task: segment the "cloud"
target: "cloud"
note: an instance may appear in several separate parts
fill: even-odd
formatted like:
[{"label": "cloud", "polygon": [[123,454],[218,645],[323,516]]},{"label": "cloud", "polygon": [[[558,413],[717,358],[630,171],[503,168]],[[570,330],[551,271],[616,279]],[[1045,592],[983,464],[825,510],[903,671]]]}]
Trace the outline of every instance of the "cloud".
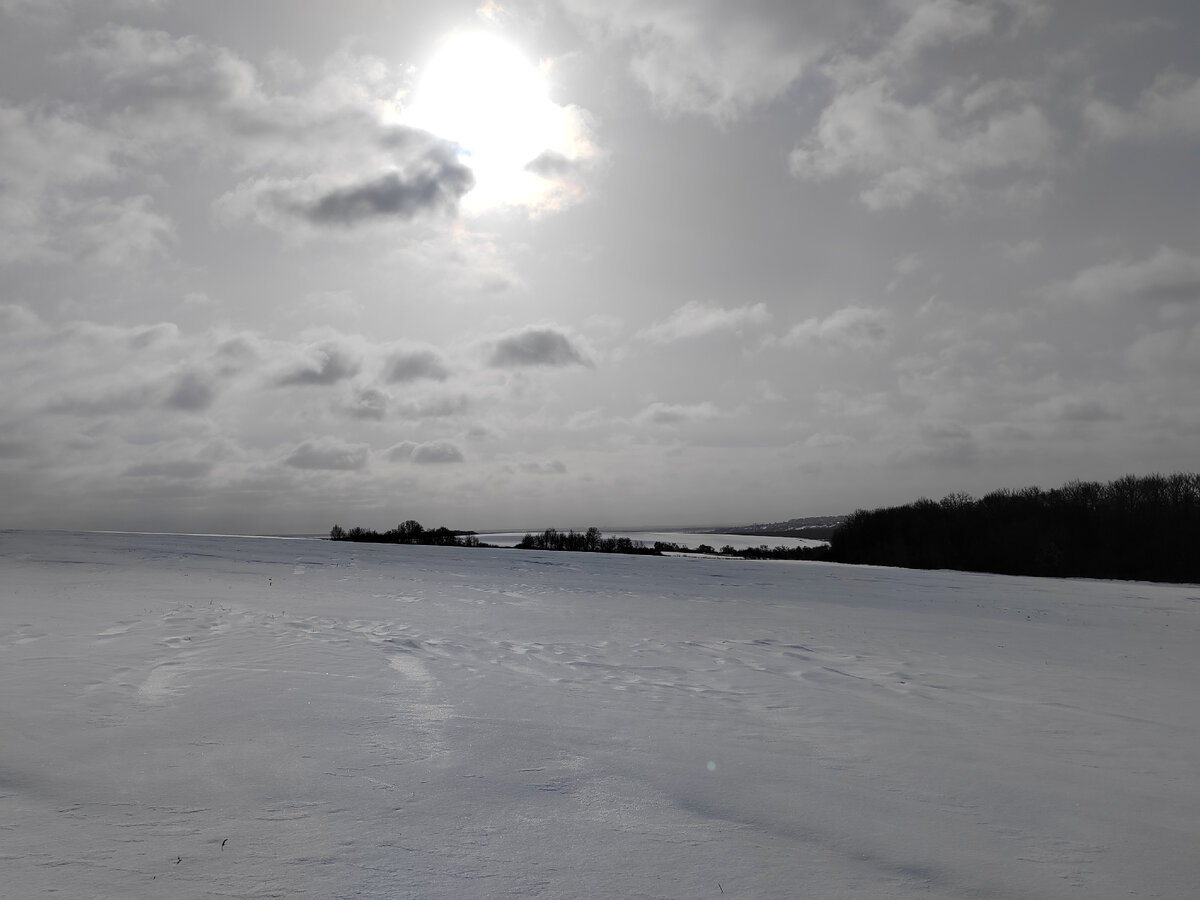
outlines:
[{"label": "cloud", "polygon": [[197,372],[186,372],[179,376],[173,388],[165,401],[165,406],[171,409],[188,412],[200,412],[209,409],[218,393],[211,379]]},{"label": "cloud", "polygon": [[656,343],[669,343],[724,332],[740,333],[743,328],[763,325],[770,321],[771,316],[763,303],[732,308],[723,308],[691,301],[677,309],[664,320],[657,322],[638,332],[638,337]]},{"label": "cloud", "polygon": [[1045,249],[1042,242],[1026,239],[1015,242],[1001,245],[1000,251],[1004,258],[1015,264],[1023,264],[1040,255]]},{"label": "cloud", "polygon": [[318,228],[358,226],[373,222],[406,222],[426,214],[455,214],[460,199],[476,185],[472,170],[460,160],[456,146],[427,132],[395,122],[395,101],[411,76],[403,68],[380,59],[339,52],[314,77],[298,66],[284,79],[228,50],[191,36],[175,37],[165,32],[110,25],[86,36],[68,58],[91,69],[121,112],[113,116],[114,125],[143,162],[188,155],[230,161],[237,170],[258,172],[217,201],[218,214],[226,221],[249,220],[277,228],[296,218]]},{"label": "cloud", "polygon": [[8,441],[0,440],[0,459],[15,460],[33,457],[37,453],[37,449],[35,445],[24,441]]},{"label": "cloud", "polygon": [[1094,135],[1107,140],[1136,142],[1141,143],[1175,137],[1200,137],[1200,78],[1171,73],[1160,76],[1152,87],[1143,92],[1132,109],[1124,109],[1102,100],[1091,100],[1084,109],[1084,116]]},{"label": "cloud", "polygon": [[434,464],[459,463],[464,461],[464,456],[462,452],[455,444],[445,440],[439,440],[419,445],[413,452],[412,459],[416,464]]},{"label": "cloud", "polygon": [[[1021,58],[1020,48],[1008,54],[1001,48],[1045,20],[1047,8],[1036,0],[980,0],[900,0],[872,18],[871,37],[850,45],[823,66],[835,92],[809,135],[799,142],[789,157],[791,172],[798,178],[818,182],[851,175],[863,182],[859,198],[871,211],[902,208],[921,196],[951,208],[975,199],[1022,201],[1041,197],[1062,137],[1040,104],[1044,97],[1034,88],[1028,73],[1001,63],[988,69],[989,75],[956,76],[954,69],[935,63],[935,51],[974,45],[992,61]],[[903,17],[898,27],[891,26],[898,14]]]},{"label": "cloud", "polygon": [[424,212],[454,212],[459,199],[474,186],[474,178],[469,168],[457,162],[449,151],[431,152],[424,164],[407,172],[390,172],[369,181],[331,190],[310,201],[300,202],[281,197],[276,201],[315,225],[352,226],[366,221],[390,218],[409,220]]},{"label": "cloud", "polygon": [[167,460],[169,461],[146,462],[129,467],[122,474],[129,477],[155,477],[171,479],[194,479],[206,476],[213,470],[213,464],[207,461],[199,460]]},{"label": "cloud", "polygon": [[504,334],[496,340],[488,359],[488,365],[497,368],[592,366],[591,362],[576,340],[563,331],[551,326],[531,326]]},{"label": "cloud", "polygon": [[779,98],[810,65],[853,28],[861,9],[870,4],[852,1],[822,4],[801,4],[756,0],[728,4],[713,0],[665,0],[651,4],[628,0],[566,0],[566,9],[586,26],[593,26],[597,38],[609,37],[631,52],[630,71],[659,109],[669,114],[701,115],[720,123],[728,123],[752,108]]},{"label": "cloud", "polygon": [[0,14],[43,25],[60,25],[69,18],[78,7],[85,6],[90,12],[98,10],[108,14],[131,11],[159,9],[170,4],[173,0],[0,0]]},{"label": "cloud", "polygon": [[[1179,372],[1186,377],[1200,374],[1200,322],[1190,328],[1179,328],[1154,332],[1140,336],[1128,349],[1125,354],[1126,363],[1135,370],[1161,376]],[[1186,381],[1187,390],[1194,394],[1196,382],[1193,377]]]},{"label": "cloud", "polygon": [[826,449],[842,447],[853,445],[857,441],[852,437],[846,434],[818,432],[808,437],[804,442],[804,446],[811,449]]},{"label": "cloud", "polygon": [[350,403],[343,408],[353,418],[368,420],[382,420],[386,415],[390,399],[388,394],[376,388],[364,388],[357,391]]},{"label": "cloud", "polygon": [[526,164],[525,169],[533,174],[546,178],[552,178],[568,176],[577,173],[582,165],[582,161],[572,159],[558,152],[547,150],[542,153]]},{"label": "cloud", "polygon": [[334,342],[328,342],[304,348],[303,358],[278,377],[275,383],[280,386],[314,386],[331,385],[356,375],[360,367],[360,362],[356,355],[346,348]]},{"label": "cloud", "polygon": [[10,303],[0,303],[0,333],[10,339],[19,334],[24,335],[31,335],[43,332],[46,328],[41,319],[34,311],[23,305]]},{"label": "cloud", "polygon": [[[0,263],[66,261],[78,255],[80,241],[91,255],[103,255],[109,241],[139,244],[149,225],[149,233],[163,235],[168,228],[161,217],[136,221],[138,212],[152,218],[143,198],[133,198],[124,204],[93,196],[121,176],[118,158],[124,144],[116,135],[83,122],[74,110],[43,105],[15,106],[0,101],[0,182],[5,202],[0,203]],[[105,221],[121,221],[123,209],[127,223],[133,231],[128,234],[106,232],[102,226]],[[127,255],[114,251],[113,256],[120,257]]]},{"label": "cloud", "polygon": [[537,475],[551,475],[564,474],[568,471],[566,467],[560,460],[554,460],[547,462],[537,462],[531,461],[520,464],[520,470],[526,474]]},{"label": "cloud", "polygon": [[426,379],[444,382],[449,376],[449,368],[440,354],[433,349],[407,349],[392,353],[386,364],[386,380],[390,383],[402,383]]},{"label": "cloud", "polygon": [[653,402],[634,416],[633,422],[662,426],[673,426],[708,421],[718,418],[719,412],[715,405],[707,401],[695,404],[673,404],[662,402]]},{"label": "cloud", "polygon": [[904,60],[909,60],[928,48],[942,44],[987,36],[993,31],[996,10],[982,3],[967,3],[956,0],[927,0],[924,2],[907,4],[913,11],[888,46],[886,54]]},{"label": "cloud", "polygon": [[412,441],[401,441],[387,449],[384,453],[385,458],[392,462],[404,462],[411,461],[414,452],[418,444]]},{"label": "cloud", "polygon": [[351,444],[331,436],[326,436],[321,438],[304,441],[296,447],[286,459],[284,464],[297,468],[311,470],[358,471],[366,466],[369,448],[366,444]]},{"label": "cloud", "polygon": [[887,394],[879,392],[851,395],[837,390],[818,391],[817,398],[821,412],[827,415],[845,417],[878,416],[887,409]]},{"label": "cloud", "polygon": [[79,203],[76,208],[73,237],[82,253],[93,260],[110,267],[123,267],[147,258],[164,254],[175,239],[175,228],[168,218],[153,210],[153,199],[145,194],[118,200],[102,197]]},{"label": "cloud", "polygon": [[800,143],[789,157],[792,173],[801,179],[826,180],[846,174],[858,175],[867,182],[859,197],[868,208],[875,211],[903,207],[923,195],[949,206],[960,204],[970,195],[974,183],[986,176],[1003,175],[1032,195],[1040,189],[1039,175],[1051,162],[1059,138],[1043,112],[1032,103],[975,114],[966,108],[967,95],[948,88],[935,102],[907,103],[898,99],[889,79],[882,79],[842,92],[823,112],[813,134]]},{"label": "cloud", "polygon": [[100,385],[85,387],[76,392],[69,393],[50,402],[45,408],[49,413],[89,417],[101,417],[138,411],[147,407],[153,398],[153,387],[144,382],[126,380],[110,386]]},{"label": "cloud", "polygon": [[915,430],[915,441],[896,453],[897,461],[904,463],[932,463],[941,465],[968,466],[979,460],[980,452],[978,441],[970,430],[957,422],[936,421],[917,423]]},{"label": "cloud", "polygon": [[1070,423],[1091,423],[1122,418],[1110,409],[1108,405],[1099,399],[1068,395],[1062,395],[1049,398],[1034,405],[1029,411],[1032,418],[1053,422]]},{"label": "cloud", "polygon": [[883,345],[889,340],[891,315],[887,310],[855,306],[849,306],[838,310],[823,318],[812,317],[794,325],[780,341],[784,346],[815,345],[841,350],[863,350]]},{"label": "cloud", "polygon": [[420,420],[431,418],[443,418],[461,415],[467,411],[470,405],[470,399],[464,395],[448,395],[406,400],[395,405],[394,410],[396,416],[403,419]]},{"label": "cloud", "polygon": [[1093,304],[1107,304],[1124,301],[1169,302],[1200,302],[1200,257],[1186,254],[1169,247],[1161,247],[1148,259],[1137,261],[1123,260],[1104,263],[1081,271],[1068,282],[1051,286],[1046,292],[1051,299],[1074,301]]},{"label": "cloud", "polygon": [[[83,37],[64,60],[87,68],[91,81],[102,88],[115,112],[111,121],[143,162],[155,154],[188,155],[228,159],[240,168],[263,166],[296,166],[311,169],[333,158],[362,161],[362,151],[378,151],[390,130],[380,122],[378,99],[394,95],[403,83],[403,73],[380,60],[339,53],[329,60],[314,80],[299,66],[285,78],[272,78],[270,65],[261,69],[230,50],[190,35],[177,38],[164,31],[110,24]],[[292,91],[279,90],[280,81]]]},{"label": "cloud", "polygon": [[385,456],[392,462],[411,462],[422,465],[431,465],[461,463],[465,458],[460,448],[449,440],[436,440],[426,443],[418,443],[410,441],[404,441],[394,445],[385,452]]},{"label": "cloud", "polygon": [[226,49],[209,45],[193,36],[174,38],[168,32],[110,24],[82,38],[73,56],[98,70],[104,83],[118,92],[124,100],[143,106],[154,101],[175,100],[191,103],[219,103],[242,110],[262,104],[264,100],[255,68]]},{"label": "cloud", "polygon": [[607,427],[613,423],[612,419],[604,414],[600,409],[593,408],[571,414],[565,422],[565,426],[568,430],[579,431]]}]

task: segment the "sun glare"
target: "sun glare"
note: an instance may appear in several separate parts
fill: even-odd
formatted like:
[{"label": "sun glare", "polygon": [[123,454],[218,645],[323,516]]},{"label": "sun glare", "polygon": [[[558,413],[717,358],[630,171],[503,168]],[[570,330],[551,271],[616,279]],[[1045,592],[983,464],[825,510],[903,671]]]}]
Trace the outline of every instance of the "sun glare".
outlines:
[{"label": "sun glare", "polygon": [[463,201],[468,211],[480,211],[502,205],[535,205],[548,188],[545,181],[527,169],[528,164],[547,151],[574,157],[573,111],[557,105],[549,98],[544,72],[527,60],[516,47],[497,37],[483,33],[455,34],[446,40],[420,75],[412,103],[404,110],[403,121],[458,144],[462,159],[474,172],[477,185]]}]

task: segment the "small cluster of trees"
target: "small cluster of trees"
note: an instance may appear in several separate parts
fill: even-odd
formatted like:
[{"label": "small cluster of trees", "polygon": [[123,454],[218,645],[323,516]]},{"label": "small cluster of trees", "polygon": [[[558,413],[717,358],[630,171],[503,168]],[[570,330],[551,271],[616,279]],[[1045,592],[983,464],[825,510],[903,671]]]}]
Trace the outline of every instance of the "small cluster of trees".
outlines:
[{"label": "small cluster of trees", "polygon": [[599,529],[593,526],[582,532],[571,531],[561,532],[552,528],[538,534],[527,533],[517,545],[517,549],[526,549],[655,555],[662,555],[658,550],[646,547],[643,543],[623,536],[604,537]]},{"label": "small cluster of trees", "polygon": [[938,502],[925,498],[904,506],[856,512],[834,532],[828,558],[839,562],[923,568],[945,568],[1008,574],[1187,582],[1200,581],[1200,474],[1180,473],[1169,475],[1127,476],[1108,483],[1074,481],[1046,492],[1032,486],[1018,491],[1000,490],[977,500],[965,494],[953,494]]},{"label": "small cluster of trees", "polygon": [[330,541],[340,541],[378,543],[476,547],[480,545],[474,532],[453,531],[444,527],[433,529],[425,529],[417,521],[409,519],[403,522],[395,528],[382,532],[356,527],[347,530],[335,524],[330,532]]}]

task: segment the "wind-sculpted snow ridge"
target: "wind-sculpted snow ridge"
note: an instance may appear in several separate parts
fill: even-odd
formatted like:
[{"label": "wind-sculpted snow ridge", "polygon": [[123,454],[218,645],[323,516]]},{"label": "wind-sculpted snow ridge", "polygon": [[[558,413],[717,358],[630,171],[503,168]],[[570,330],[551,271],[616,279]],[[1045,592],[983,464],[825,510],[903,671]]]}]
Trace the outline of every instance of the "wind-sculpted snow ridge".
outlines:
[{"label": "wind-sculpted snow ridge", "polygon": [[0,532],[0,861],[5,895],[125,898],[400,897],[1108,898],[1189,896],[1200,881],[1200,757],[1199,586],[1019,578],[833,565],[200,537]]}]

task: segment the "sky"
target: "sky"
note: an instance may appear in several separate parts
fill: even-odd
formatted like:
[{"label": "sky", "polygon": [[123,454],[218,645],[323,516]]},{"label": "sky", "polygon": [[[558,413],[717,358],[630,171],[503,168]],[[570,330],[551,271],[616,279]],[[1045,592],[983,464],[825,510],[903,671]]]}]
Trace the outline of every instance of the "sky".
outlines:
[{"label": "sky", "polygon": [[951,494],[1197,468],[1200,430],[1200,10],[1192,0],[950,0],[403,2],[0,0],[0,527],[281,533],[325,531],[334,523],[386,528],[404,519],[478,530],[554,527],[729,524],[835,514]]}]

